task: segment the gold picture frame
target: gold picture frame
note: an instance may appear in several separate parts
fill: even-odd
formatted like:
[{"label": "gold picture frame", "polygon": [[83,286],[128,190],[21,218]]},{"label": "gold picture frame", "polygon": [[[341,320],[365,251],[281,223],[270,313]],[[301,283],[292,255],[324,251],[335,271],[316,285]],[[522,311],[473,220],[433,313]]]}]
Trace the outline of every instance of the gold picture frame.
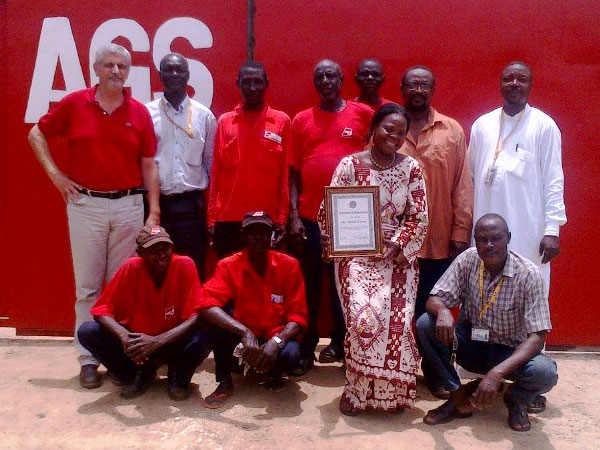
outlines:
[{"label": "gold picture frame", "polygon": [[381,210],[378,186],[325,186],[325,202],[326,224],[329,241],[328,256],[335,257],[378,256],[383,254],[383,242],[381,228]]}]

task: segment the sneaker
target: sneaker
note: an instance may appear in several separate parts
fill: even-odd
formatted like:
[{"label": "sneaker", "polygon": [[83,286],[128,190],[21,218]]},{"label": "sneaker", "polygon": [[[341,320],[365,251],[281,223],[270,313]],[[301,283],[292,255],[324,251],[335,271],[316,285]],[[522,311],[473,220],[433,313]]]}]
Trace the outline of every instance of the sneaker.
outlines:
[{"label": "sneaker", "polygon": [[84,388],[89,389],[93,389],[99,387],[102,383],[102,379],[98,371],[98,366],[91,364],[81,366],[79,378],[80,385]]},{"label": "sneaker", "polygon": [[147,389],[156,376],[156,370],[152,368],[143,367],[138,370],[134,379],[133,382],[123,385],[120,395],[122,398],[129,399],[137,397],[143,394]]}]

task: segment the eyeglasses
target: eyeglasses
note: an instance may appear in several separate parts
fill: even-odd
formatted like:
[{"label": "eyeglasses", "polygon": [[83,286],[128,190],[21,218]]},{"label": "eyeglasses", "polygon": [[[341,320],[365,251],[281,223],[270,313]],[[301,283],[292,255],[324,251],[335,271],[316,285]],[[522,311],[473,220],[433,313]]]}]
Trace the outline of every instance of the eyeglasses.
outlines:
[{"label": "eyeglasses", "polygon": [[431,91],[433,87],[433,85],[429,83],[409,82],[411,83],[403,83],[403,88],[404,88],[410,91],[415,91],[419,89],[420,88],[424,91]]}]

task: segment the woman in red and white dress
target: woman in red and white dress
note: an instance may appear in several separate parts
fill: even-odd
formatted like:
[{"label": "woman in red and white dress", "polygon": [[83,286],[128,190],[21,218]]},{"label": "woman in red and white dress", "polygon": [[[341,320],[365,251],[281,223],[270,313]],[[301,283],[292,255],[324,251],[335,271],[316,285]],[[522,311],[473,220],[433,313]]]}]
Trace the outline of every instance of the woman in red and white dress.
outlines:
[{"label": "woman in red and white dress", "polygon": [[[379,186],[381,209],[381,226],[385,245],[383,257],[371,257],[335,258],[336,284],[343,308],[347,329],[344,345],[346,364],[346,382],[340,404],[340,412],[352,416],[366,409],[393,411],[401,410],[414,404],[419,357],[411,326],[415,306],[418,278],[417,256],[427,231],[428,221],[424,179],[417,161],[397,152],[404,142],[410,119],[402,107],[393,102],[380,107],[374,114],[369,135],[372,143],[363,151],[342,159],[331,180],[331,186]],[[322,234],[326,233],[324,207],[322,203],[319,218]]]}]

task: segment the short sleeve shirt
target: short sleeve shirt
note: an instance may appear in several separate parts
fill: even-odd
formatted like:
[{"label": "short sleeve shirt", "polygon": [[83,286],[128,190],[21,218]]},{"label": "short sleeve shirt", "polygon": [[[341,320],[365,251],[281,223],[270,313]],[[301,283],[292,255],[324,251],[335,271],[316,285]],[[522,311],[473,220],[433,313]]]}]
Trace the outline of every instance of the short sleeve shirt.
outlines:
[{"label": "short sleeve shirt", "polygon": [[289,208],[288,181],[288,161],[291,142],[291,128],[289,116],[266,105],[261,112],[245,112],[241,104],[235,110],[224,114],[220,117],[218,123],[210,184],[210,193],[208,209],[208,226],[214,226],[215,222],[228,221],[241,221],[247,211],[263,210],[269,213],[275,223],[286,224]]},{"label": "short sleeve shirt", "polygon": [[467,322],[475,326],[490,329],[490,342],[506,345],[514,348],[526,339],[528,335],[534,332],[549,330],[552,328],[548,302],[545,296],[543,282],[539,269],[530,261],[515,252],[509,251],[503,272],[490,281],[490,273],[484,269],[484,296],[486,304],[502,277],[502,284],[495,301],[480,320],[479,312],[484,304],[479,291],[479,267],[482,262],[475,248],[469,248],[455,259],[449,268],[434,286],[430,295],[442,298],[447,308],[461,307],[459,321]]},{"label": "short sleeve shirt", "polygon": [[62,137],[66,139],[68,147],[68,166],[67,173],[70,179],[89,189],[104,191],[127,189],[142,186],[141,157],[154,157],[156,150],[156,140],[150,115],[144,105],[132,98],[125,89],[123,103],[109,115],[99,105],[95,98],[97,86],[91,88],[71,93],[65,97],[53,108],[39,120],[38,127],[46,138]]},{"label": "short sleeve shirt", "polygon": [[305,329],[307,325],[307,311],[304,282],[299,264],[294,258],[276,251],[269,251],[267,268],[264,278],[256,273],[250,264],[246,255],[243,251],[219,261],[214,276],[204,285],[204,296],[200,308],[206,308],[215,306],[222,307],[232,299],[234,304],[234,318],[247,327],[258,337],[267,339],[280,332],[288,322],[296,322],[300,327]]},{"label": "short sleeve shirt", "polygon": [[301,217],[313,221],[317,221],[317,215],[320,204],[324,197],[324,187],[329,185],[334,171],[341,159],[363,149],[366,143],[365,139],[373,112],[370,108],[365,105],[348,101],[345,108],[341,111],[336,113],[324,111],[317,106],[298,113],[292,121],[292,136],[293,150],[291,156],[290,165],[300,173],[301,188],[299,198],[299,213]]},{"label": "short sleeve shirt", "polygon": [[139,257],[133,257],[126,261],[103,291],[100,297],[91,310],[93,316],[111,316],[119,323],[132,332],[137,332],[155,336],[163,333],[175,327],[194,315],[201,300],[202,292],[196,269],[192,260],[188,256],[173,255],[166,277],[162,286],[158,289],[151,278],[143,260]]}]

